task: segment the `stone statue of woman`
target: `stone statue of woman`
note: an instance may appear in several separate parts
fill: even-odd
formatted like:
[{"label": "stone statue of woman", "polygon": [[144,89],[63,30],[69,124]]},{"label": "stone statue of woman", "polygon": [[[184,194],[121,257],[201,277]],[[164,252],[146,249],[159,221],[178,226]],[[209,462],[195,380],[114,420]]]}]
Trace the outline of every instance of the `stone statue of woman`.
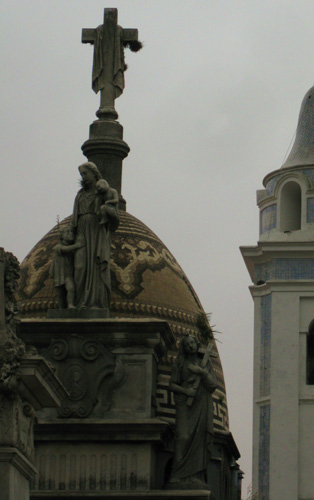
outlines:
[{"label": "stone statue of woman", "polygon": [[96,184],[102,177],[96,165],[91,162],[86,162],[78,167],[81,177],[81,183],[82,187],[78,192],[74,202],[74,208],[71,223],[75,233],[75,240],[80,242],[79,248],[75,251],[74,260],[75,305],[78,309],[85,308],[107,310],[109,316],[110,293],[111,289],[110,266],[111,233],[117,229],[119,224],[118,203],[108,203],[108,192],[116,201],[117,193],[108,185],[106,192],[97,188]]},{"label": "stone statue of woman", "polygon": [[200,344],[194,335],[186,335],[181,341],[178,355],[174,363],[169,388],[173,391],[176,408],[176,425],[175,448],[170,480],[167,486],[168,489],[209,489],[207,485],[206,470],[209,463],[213,433],[213,413],[212,394],[217,385],[216,377],[209,356],[205,359],[205,367],[198,353]]}]

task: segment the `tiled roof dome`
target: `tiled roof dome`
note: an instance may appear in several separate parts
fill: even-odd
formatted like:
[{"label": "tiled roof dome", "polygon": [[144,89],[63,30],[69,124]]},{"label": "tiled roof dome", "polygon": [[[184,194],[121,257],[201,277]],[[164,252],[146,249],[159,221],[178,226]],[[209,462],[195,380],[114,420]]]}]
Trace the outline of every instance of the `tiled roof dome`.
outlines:
[{"label": "tiled roof dome", "polygon": [[314,87],[313,85],[305,95],[302,102],[299,117],[295,140],[291,150],[285,162],[282,166],[282,168],[299,167],[310,165],[314,165],[314,141],[313,137],[314,123]]},{"label": "tiled roof dome", "polygon": [[[152,317],[167,320],[171,325],[178,341],[184,332],[188,331],[199,336],[200,334],[197,324],[198,318],[205,313],[193,288],[179,264],[160,239],[142,222],[127,212],[120,211],[120,225],[112,238],[111,267],[112,290],[111,297],[111,316],[116,317]],[[21,318],[46,317],[47,310],[57,307],[52,279],[48,276],[55,245],[59,242],[59,227],[55,226],[32,249],[21,264],[21,276],[18,294],[21,306]],[[228,415],[223,374],[218,352],[215,365],[219,386],[214,395],[215,425],[217,429],[228,430]],[[160,413],[167,418],[172,418],[174,410],[167,387],[170,369],[175,353],[169,353],[168,359],[159,366],[159,402]],[[70,217],[63,220],[59,226],[69,224]]]}]

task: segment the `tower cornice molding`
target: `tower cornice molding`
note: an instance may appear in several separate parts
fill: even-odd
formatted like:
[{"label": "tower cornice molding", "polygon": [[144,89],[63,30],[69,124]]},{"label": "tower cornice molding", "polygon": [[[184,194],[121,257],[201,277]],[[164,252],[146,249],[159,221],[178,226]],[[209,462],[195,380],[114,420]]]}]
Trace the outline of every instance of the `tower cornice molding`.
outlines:
[{"label": "tower cornice molding", "polygon": [[314,241],[294,242],[283,242],[258,242],[258,245],[254,246],[241,246],[240,250],[251,278],[252,282],[254,282],[255,265],[260,265],[265,264],[277,259],[310,259],[314,260]]},{"label": "tower cornice molding", "polygon": [[[271,195],[265,196],[260,199],[257,199],[257,204],[260,210],[262,210],[274,204],[277,204],[277,199],[275,195],[273,194]],[[257,193],[257,198],[260,196],[258,195],[259,191],[267,191],[265,190],[258,190]]]},{"label": "tower cornice molding", "polygon": [[265,176],[263,180],[263,186],[266,187],[267,183],[274,177],[278,176],[282,177],[284,174],[291,175],[291,172],[298,173],[302,172],[303,169],[313,168],[314,170],[314,164],[306,164],[302,165],[294,166],[282,168],[272,171]]}]

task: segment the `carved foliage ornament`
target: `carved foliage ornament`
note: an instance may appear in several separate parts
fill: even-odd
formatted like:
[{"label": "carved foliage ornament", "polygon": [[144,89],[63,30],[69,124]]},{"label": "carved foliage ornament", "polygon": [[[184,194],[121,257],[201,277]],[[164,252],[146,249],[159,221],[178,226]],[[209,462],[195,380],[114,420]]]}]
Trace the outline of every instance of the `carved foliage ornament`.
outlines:
[{"label": "carved foliage ornament", "polygon": [[0,338],[0,387],[3,392],[16,392],[18,380],[20,375],[20,361],[25,353],[25,347],[22,341],[16,335],[16,326],[19,321],[18,317],[19,309],[15,298],[15,294],[17,290],[17,283],[19,276],[19,263],[16,257],[11,252],[4,252],[4,265],[3,282],[0,286],[3,286],[4,294],[4,309],[5,331],[1,333]]}]

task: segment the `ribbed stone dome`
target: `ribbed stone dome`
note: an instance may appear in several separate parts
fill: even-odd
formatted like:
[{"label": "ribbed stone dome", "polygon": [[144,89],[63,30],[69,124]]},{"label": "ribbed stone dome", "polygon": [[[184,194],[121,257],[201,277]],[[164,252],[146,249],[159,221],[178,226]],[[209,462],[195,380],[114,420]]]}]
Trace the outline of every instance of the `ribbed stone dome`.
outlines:
[{"label": "ribbed stone dome", "polygon": [[[116,317],[150,317],[162,319],[169,322],[177,339],[187,330],[199,337],[198,318],[205,313],[193,288],[179,264],[160,239],[144,224],[129,213],[120,211],[121,222],[112,239],[111,268],[112,289],[111,300],[111,316]],[[20,301],[22,318],[45,317],[48,309],[57,307],[52,280],[49,275],[54,246],[59,242],[59,227],[55,226],[32,249],[21,264],[21,274],[18,295]],[[215,367],[219,386],[214,395],[215,425],[217,429],[228,430],[228,415],[224,379],[220,359],[216,349]],[[169,391],[167,390],[170,368],[176,353],[170,353],[159,367],[158,400],[160,414],[171,419],[175,411],[170,399]],[[70,222],[70,216],[60,223],[60,228]]]}]

